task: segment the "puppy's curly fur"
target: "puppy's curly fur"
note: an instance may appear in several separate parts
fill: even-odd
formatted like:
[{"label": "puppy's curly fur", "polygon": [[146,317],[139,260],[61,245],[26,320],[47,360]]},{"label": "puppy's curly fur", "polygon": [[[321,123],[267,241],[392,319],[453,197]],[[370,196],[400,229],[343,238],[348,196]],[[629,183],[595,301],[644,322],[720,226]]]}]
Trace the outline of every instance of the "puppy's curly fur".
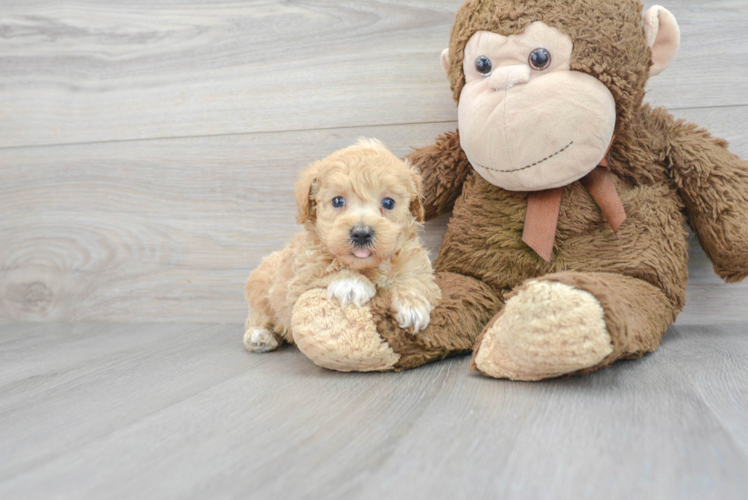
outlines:
[{"label": "puppy's curly fur", "polygon": [[[354,145],[336,152],[324,160],[313,163],[303,171],[295,189],[299,223],[303,224],[305,231],[296,236],[284,249],[265,258],[259,267],[250,274],[244,291],[250,310],[245,326],[244,343],[248,350],[255,352],[272,351],[284,342],[293,343],[291,320],[294,304],[305,291],[327,287],[328,297],[338,299],[344,307],[361,307],[380,290],[389,293],[393,315],[402,328],[411,328],[414,334],[428,326],[431,310],[438,305],[441,297],[426,250],[422,246],[418,234],[424,215],[421,203],[421,176],[409,164],[397,158],[377,140],[361,139]],[[355,230],[372,236],[370,241],[355,240]]]}]

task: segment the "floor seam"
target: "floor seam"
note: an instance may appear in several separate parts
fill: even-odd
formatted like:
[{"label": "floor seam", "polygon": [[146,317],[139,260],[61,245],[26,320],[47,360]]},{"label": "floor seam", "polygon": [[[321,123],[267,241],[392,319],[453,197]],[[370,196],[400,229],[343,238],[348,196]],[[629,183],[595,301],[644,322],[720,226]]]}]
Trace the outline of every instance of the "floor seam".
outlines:
[{"label": "floor seam", "polygon": [[[70,142],[36,144],[5,146],[0,146],[0,151],[6,151],[22,149],[33,149],[51,147],[79,146],[109,144],[194,139],[207,139],[224,137],[247,136],[294,133],[337,130],[390,127],[402,127],[406,126],[457,123],[457,118],[449,120],[441,120],[392,123],[342,125],[288,129],[221,133],[217,134],[203,134],[118,139],[112,139]],[[669,112],[694,110],[715,109],[740,108],[748,107],[748,104],[730,104],[728,105],[700,106],[666,107]],[[657,103],[647,103],[658,108]]]},{"label": "floor seam", "polygon": [[[740,443],[730,428],[726,424],[723,418],[718,414],[710,403],[704,398],[699,390],[688,375],[688,373],[676,362],[672,362],[675,369],[687,382],[689,387],[699,400],[713,417],[715,421],[719,424],[720,429],[728,436],[735,447],[748,462],[748,449],[745,449]],[[672,328],[676,330],[676,332],[680,333],[680,327],[673,326]],[[692,325],[696,327],[701,325]],[[712,325],[718,327],[720,325]]]},{"label": "floor seam", "polygon": [[0,485],[10,482],[27,475],[35,473],[37,469],[41,468],[55,460],[63,457],[93,444],[132,427],[145,420],[174,406],[181,404],[203,393],[221,385],[236,377],[253,370],[267,363],[267,360],[232,374],[228,377],[195,392],[176,401],[174,401],[162,407],[142,415],[133,421],[97,436],[85,442],[67,447],[64,451],[53,455],[47,456],[34,463],[23,472],[5,479],[0,479]]},{"label": "floor seam", "polygon": [[35,144],[27,145],[5,146],[0,147],[0,151],[6,151],[22,149],[33,149],[49,147],[84,146],[141,142],[198,139],[207,139],[224,137],[249,136],[275,134],[283,134],[324,131],[353,129],[412,126],[417,125],[423,125],[457,123],[456,119],[452,120],[443,120],[420,122],[387,123],[381,124],[341,125],[337,126],[280,130],[274,130],[243,132],[235,132],[216,134],[173,136],[124,139],[113,139],[97,141],[89,141]]}]

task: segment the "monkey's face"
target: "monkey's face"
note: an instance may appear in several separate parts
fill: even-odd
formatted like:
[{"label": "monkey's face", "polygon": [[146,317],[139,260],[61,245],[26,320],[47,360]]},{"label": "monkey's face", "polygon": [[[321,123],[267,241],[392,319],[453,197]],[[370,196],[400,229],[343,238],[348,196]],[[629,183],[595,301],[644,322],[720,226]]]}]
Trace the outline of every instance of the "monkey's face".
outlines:
[{"label": "monkey's face", "polygon": [[570,36],[539,21],[531,24],[522,34],[506,36],[484,31],[475,32],[465,47],[463,68],[466,82],[461,92],[458,110],[461,145],[475,170],[490,183],[511,191],[534,191],[564,186],[584,176],[596,167],[603,158],[612,140],[616,121],[616,104],[613,96],[606,86],[592,76],[570,69],[573,44]]}]

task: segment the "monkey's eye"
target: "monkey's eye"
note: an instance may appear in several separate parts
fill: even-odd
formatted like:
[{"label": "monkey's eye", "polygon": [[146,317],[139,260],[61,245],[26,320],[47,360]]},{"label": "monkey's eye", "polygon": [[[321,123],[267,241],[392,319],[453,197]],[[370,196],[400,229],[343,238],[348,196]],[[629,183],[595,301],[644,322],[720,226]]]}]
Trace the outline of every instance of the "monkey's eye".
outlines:
[{"label": "monkey's eye", "polygon": [[346,203],[344,198],[342,197],[335,197],[332,201],[332,206],[335,208],[342,208],[344,207]]},{"label": "monkey's eye", "polygon": [[487,56],[479,56],[476,60],[475,65],[478,72],[484,76],[489,76],[492,71],[492,64],[490,60]]},{"label": "monkey's eye", "polygon": [[383,209],[388,210],[393,210],[395,207],[395,202],[393,199],[389,198],[384,198],[386,199],[383,199],[381,204]]},{"label": "monkey's eye", "polygon": [[543,48],[537,48],[530,53],[529,60],[529,64],[533,69],[538,70],[544,70],[550,65],[551,61],[551,56],[550,52]]}]

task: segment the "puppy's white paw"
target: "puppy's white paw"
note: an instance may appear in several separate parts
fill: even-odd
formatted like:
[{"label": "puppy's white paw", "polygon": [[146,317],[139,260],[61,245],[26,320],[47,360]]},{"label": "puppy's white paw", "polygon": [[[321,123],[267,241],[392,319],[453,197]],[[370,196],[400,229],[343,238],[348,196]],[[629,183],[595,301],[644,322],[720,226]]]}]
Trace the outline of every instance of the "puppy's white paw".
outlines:
[{"label": "puppy's white paw", "polygon": [[423,296],[416,293],[405,295],[396,295],[393,301],[392,306],[395,312],[395,318],[402,329],[413,327],[413,333],[415,334],[429,326],[432,307],[429,301]]},{"label": "puppy's white paw", "polygon": [[263,353],[269,352],[275,350],[279,345],[277,338],[273,332],[265,328],[251,328],[244,334],[244,345],[250,352]]},{"label": "puppy's white paw", "polygon": [[328,299],[335,299],[339,301],[344,308],[350,302],[359,307],[363,307],[367,303],[376,295],[376,289],[372,285],[358,280],[350,279],[344,279],[333,282],[327,287]]}]

